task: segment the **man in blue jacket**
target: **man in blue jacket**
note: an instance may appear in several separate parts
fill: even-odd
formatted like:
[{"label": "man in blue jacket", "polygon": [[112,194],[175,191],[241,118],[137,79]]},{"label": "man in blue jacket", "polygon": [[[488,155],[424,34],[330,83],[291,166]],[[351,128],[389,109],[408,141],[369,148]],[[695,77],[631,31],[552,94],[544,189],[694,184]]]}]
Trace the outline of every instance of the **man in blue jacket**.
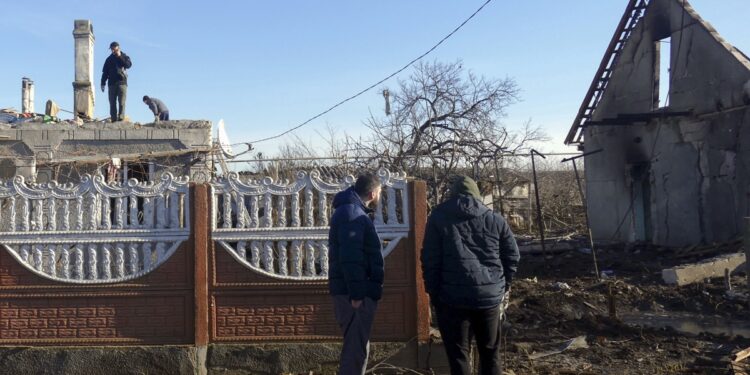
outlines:
[{"label": "man in blue jacket", "polygon": [[384,265],[380,239],[368,214],[373,211],[367,205],[380,199],[381,184],[378,178],[370,173],[358,177],[354,186],[340,192],[334,197],[333,206],[335,210],[331,219],[329,235],[329,291],[333,298],[335,318],[343,333],[343,346],[340,360],[339,375],[365,374],[369,349],[369,339],[377,303],[381,299],[384,276]]},{"label": "man in blue jacket", "polygon": [[504,219],[484,205],[476,182],[467,176],[459,176],[452,185],[449,199],[433,209],[427,223],[421,256],[425,286],[437,316],[438,324],[447,354],[452,375],[470,374],[469,351],[472,332],[476,340],[480,359],[481,374],[494,375],[503,373],[500,355],[500,313],[504,295],[510,288],[520,256],[513,234]]}]

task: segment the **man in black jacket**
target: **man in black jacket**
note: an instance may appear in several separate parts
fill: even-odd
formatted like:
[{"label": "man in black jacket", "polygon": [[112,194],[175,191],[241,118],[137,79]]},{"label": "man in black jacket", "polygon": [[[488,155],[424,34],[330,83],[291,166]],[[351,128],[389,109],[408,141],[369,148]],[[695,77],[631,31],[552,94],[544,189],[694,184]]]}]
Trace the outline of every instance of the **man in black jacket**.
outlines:
[{"label": "man in black jacket", "polygon": [[421,258],[426,289],[436,313],[441,334],[453,375],[471,373],[468,359],[472,331],[477,343],[482,374],[502,374],[502,365],[500,355],[500,313],[504,295],[509,290],[520,256],[513,234],[504,219],[483,204],[476,182],[466,176],[459,176],[451,187],[450,198],[433,209],[427,223]]},{"label": "man in black jacket", "polygon": [[331,218],[329,234],[329,291],[333,298],[335,318],[343,333],[344,337],[339,369],[339,374],[349,375],[365,373],[369,348],[369,338],[377,303],[381,299],[384,276],[384,264],[381,241],[368,214],[373,211],[366,206],[380,199],[381,184],[378,178],[370,173],[358,177],[354,186],[339,193],[334,197],[333,206],[335,210]]},{"label": "man in black jacket", "polygon": [[112,42],[110,45],[111,54],[105,61],[101,81],[101,89],[103,93],[108,80],[109,90],[110,117],[112,122],[124,120],[127,91],[127,71],[132,65],[131,60],[125,53],[121,51],[118,42]]}]

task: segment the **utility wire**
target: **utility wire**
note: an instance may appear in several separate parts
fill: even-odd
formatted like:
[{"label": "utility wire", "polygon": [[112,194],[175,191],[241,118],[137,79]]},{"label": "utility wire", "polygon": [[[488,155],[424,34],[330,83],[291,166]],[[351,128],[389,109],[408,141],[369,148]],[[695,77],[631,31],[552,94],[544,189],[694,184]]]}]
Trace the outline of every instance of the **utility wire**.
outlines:
[{"label": "utility wire", "polygon": [[337,103],[326,110],[291,128],[277,135],[249,142],[242,142],[234,144],[232,146],[244,144],[254,144],[279,138],[296,130],[304,126],[318,118],[328,113],[334,109],[354,99],[381,84],[400,73],[435,50],[439,46],[451,37],[465,25],[483,9],[488,4],[493,0],[487,0],[473,13],[453,30],[428,50],[416,58],[412,60],[398,70],[377,82],[349,97]]}]

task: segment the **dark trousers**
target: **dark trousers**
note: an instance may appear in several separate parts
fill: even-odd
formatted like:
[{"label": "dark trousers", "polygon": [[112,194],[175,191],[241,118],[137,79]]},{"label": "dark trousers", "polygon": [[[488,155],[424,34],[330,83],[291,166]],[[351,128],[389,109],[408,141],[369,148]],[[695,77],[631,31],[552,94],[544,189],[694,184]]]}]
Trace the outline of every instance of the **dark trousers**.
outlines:
[{"label": "dark trousers", "polygon": [[439,329],[448,358],[452,375],[468,375],[472,373],[469,361],[471,337],[475,337],[478,351],[481,371],[481,375],[500,375],[502,371],[502,365],[500,355],[501,336],[500,331],[500,307],[478,310],[457,308],[439,303],[435,306]]},{"label": "dark trousers", "polygon": [[159,115],[159,120],[162,121],[169,121],[169,112],[167,111],[165,112],[161,112]]},{"label": "dark trousers", "polygon": [[334,295],[333,298],[335,318],[343,334],[343,343],[338,374],[343,375],[350,375],[365,374],[369,350],[369,340],[375,312],[377,308],[377,303],[378,302],[366,297],[358,309],[353,309],[348,295]]},{"label": "dark trousers", "polygon": [[[125,112],[125,108],[127,92],[127,84],[122,84],[117,83],[115,84],[109,84],[108,89],[110,109],[110,117],[112,122],[124,120]],[[119,112],[118,109],[118,104],[119,106]]]}]

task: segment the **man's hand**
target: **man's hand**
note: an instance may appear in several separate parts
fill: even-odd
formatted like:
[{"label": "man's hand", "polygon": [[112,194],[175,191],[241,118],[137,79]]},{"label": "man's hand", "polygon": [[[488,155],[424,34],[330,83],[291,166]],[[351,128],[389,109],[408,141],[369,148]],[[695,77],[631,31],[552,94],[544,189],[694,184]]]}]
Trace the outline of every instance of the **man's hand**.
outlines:
[{"label": "man's hand", "polygon": [[104,92],[105,90],[105,86],[103,83],[101,86],[101,91]]},{"label": "man's hand", "polygon": [[362,300],[351,300],[351,304],[354,309],[359,309],[362,303]]}]

